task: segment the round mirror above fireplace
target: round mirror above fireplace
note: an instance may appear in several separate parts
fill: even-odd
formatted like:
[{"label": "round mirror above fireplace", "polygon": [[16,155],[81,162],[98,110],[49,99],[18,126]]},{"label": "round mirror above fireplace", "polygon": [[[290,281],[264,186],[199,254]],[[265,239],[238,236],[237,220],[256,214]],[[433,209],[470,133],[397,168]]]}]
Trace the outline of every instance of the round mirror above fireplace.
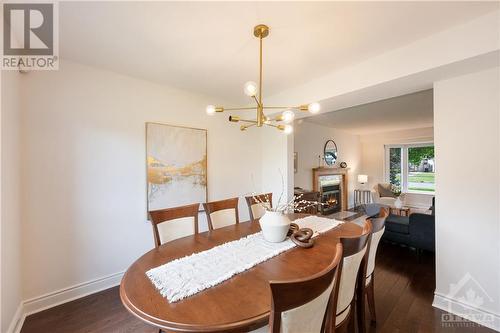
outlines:
[{"label": "round mirror above fireplace", "polygon": [[337,159],[338,153],[337,147],[334,141],[333,140],[329,140],[325,143],[324,150],[324,157],[325,163],[329,166],[331,166],[335,164]]}]

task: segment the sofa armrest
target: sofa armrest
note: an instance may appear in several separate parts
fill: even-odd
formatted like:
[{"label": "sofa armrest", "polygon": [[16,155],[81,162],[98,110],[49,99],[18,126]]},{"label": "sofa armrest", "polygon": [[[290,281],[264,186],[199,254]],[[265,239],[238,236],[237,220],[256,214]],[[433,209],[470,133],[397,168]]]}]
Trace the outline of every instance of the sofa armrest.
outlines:
[{"label": "sofa armrest", "polygon": [[411,213],[409,219],[409,229],[411,245],[418,249],[422,249],[434,252],[435,250],[435,217],[432,215],[417,213]]}]

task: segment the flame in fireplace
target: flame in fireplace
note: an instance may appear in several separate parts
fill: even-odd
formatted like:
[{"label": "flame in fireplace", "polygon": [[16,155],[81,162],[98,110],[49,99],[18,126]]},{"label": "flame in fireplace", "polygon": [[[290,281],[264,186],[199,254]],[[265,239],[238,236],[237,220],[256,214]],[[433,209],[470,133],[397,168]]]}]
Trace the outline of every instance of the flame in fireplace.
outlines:
[{"label": "flame in fireplace", "polygon": [[330,197],[329,199],[328,197],[327,204],[331,206],[332,205],[336,205],[337,203],[337,199],[334,197]]}]

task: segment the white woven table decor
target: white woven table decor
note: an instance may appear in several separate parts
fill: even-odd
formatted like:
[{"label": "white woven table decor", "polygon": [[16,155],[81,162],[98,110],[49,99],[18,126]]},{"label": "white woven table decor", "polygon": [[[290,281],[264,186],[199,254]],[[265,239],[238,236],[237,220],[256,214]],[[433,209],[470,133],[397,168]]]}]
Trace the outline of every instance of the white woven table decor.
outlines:
[{"label": "white woven table decor", "polygon": [[[262,231],[240,239],[223,244],[207,250],[174,260],[165,264],[147,271],[146,274],[160,293],[172,303],[180,300],[223,282],[229,278],[296,246],[290,239],[280,243],[271,243],[264,240]],[[301,228],[311,228],[314,232],[314,237],[331,229],[342,223],[341,221],[315,216],[309,216],[293,221]]]}]

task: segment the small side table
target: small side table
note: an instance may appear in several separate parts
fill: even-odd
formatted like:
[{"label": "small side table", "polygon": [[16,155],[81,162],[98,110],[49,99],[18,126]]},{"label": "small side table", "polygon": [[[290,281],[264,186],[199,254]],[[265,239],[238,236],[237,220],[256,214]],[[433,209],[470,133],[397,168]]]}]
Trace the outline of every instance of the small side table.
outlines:
[{"label": "small side table", "polygon": [[398,208],[394,207],[390,207],[390,213],[395,215],[404,216],[409,216],[410,214],[410,208],[408,207],[404,207]]},{"label": "small side table", "polygon": [[355,208],[356,208],[363,204],[367,204],[371,203],[371,192],[370,190],[356,189],[354,191],[354,204]]}]

